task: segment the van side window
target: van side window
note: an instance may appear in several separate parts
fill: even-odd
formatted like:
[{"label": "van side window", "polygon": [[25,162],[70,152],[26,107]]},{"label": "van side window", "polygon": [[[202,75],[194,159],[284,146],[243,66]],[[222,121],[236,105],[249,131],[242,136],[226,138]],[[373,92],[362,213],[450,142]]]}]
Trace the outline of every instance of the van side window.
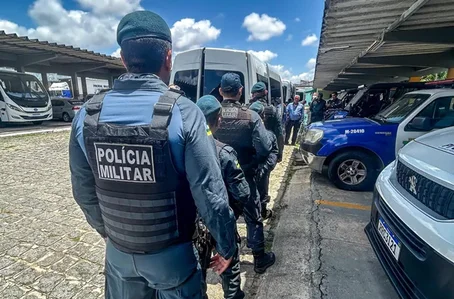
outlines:
[{"label": "van side window", "polygon": [[[454,97],[442,97],[435,100],[422,110],[416,117],[421,117],[426,118],[430,120],[430,127],[429,131],[433,129],[439,129],[454,126]],[[406,131],[418,131],[417,129],[407,126]]]},{"label": "van side window", "polygon": [[[215,70],[209,70],[205,69],[204,78],[204,82],[203,95],[214,95],[221,103],[222,98],[219,92],[220,84],[222,76],[227,73],[234,73],[239,75],[241,83],[244,87],[245,84],[244,79],[244,74],[240,72],[233,71]],[[245,104],[245,96],[246,90],[244,90],[240,99],[240,103]]]},{"label": "van side window", "polygon": [[186,97],[193,101],[194,102],[196,102],[197,98],[197,90],[199,71],[197,70],[187,70],[183,71],[179,71],[175,73],[174,82],[175,85],[179,86],[181,90],[185,92]]},{"label": "van side window", "polygon": [[269,90],[268,81],[267,77],[263,76],[259,74],[255,74],[257,75],[257,82],[263,82],[266,86],[267,90]]},{"label": "van side window", "polygon": [[281,87],[281,83],[278,81],[272,78],[270,78],[270,82],[271,88],[270,87],[271,97],[271,103],[274,105],[276,105],[280,103],[282,98]]}]

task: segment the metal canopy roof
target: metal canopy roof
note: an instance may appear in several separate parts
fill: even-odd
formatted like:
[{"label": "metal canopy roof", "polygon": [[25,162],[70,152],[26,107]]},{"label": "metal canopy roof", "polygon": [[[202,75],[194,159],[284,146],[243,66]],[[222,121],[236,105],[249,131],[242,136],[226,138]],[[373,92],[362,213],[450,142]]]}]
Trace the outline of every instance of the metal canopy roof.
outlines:
[{"label": "metal canopy roof", "polygon": [[123,73],[125,70],[120,59],[91,51],[70,46],[31,39],[13,34],[7,34],[3,31],[0,31],[0,66],[19,68],[24,71],[40,73],[56,73],[64,75],[73,75],[76,73],[81,76],[104,79],[109,79],[113,76],[117,76]]},{"label": "metal canopy roof", "polygon": [[363,84],[378,82],[389,82],[406,80],[411,76],[420,76],[440,71],[450,67],[454,67],[454,0],[326,0],[314,82],[314,86],[330,90],[337,90],[354,87]]}]

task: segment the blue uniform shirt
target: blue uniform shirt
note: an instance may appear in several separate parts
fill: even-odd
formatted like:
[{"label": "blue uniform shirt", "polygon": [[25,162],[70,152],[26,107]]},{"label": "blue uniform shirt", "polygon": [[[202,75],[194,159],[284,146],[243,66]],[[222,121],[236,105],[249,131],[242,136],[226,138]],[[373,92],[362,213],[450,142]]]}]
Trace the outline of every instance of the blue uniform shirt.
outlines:
[{"label": "blue uniform shirt", "polygon": [[299,104],[295,106],[294,102],[287,105],[287,112],[291,121],[299,121],[302,119],[303,113],[303,109],[304,109],[302,104],[298,103]]},{"label": "blue uniform shirt", "polygon": [[[221,256],[228,258],[232,257],[236,250],[235,219],[233,214],[228,205],[228,198],[215,148],[214,141],[206,124],[205,117],[195,104],[184,97],[180,97],[173,108],[172,117],[168,128],[171,153],[173,162],[177,171],[187,177],[198,212],[211,232],[217,243],[217,249]],[[121,125],[147,125],[151,123],[154,105],[160,97],[168,88],[156,75],[143,75],[127,74],[116,80],[113,90],[107,93],[104,99],[99,121]],[[81,208],[85,215],[89,224],[101,234],[105,234],[103,221],[95,189],[95,180],[87,158],[83,133],[83,129],[86,112],[84,106],[76,116],[73,121],[69,147],[70,163],[74,198]],[[179,246],[187,246],[186,243]]]}]

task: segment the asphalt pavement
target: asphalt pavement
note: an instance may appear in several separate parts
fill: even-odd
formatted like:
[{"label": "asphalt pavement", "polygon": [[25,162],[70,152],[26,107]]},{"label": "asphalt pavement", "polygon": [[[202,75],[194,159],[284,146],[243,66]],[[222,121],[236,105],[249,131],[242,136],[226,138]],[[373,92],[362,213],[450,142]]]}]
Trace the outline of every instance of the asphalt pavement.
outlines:
[{"label": "asphalt pavement", "polygon": [[368,241],[363,229],[369,221],[372,198],[371,192],[348,192],[337,189],[324,176],[314,173],[306,166],[294,166],[288,181],[288,186],[280,204],[280,217],[274,232],[273,249],[277,257],[277,264],[268,270],[261,280],[257,298],[263,299],[286,298],[320,298],[353,299],[362,298],[393,299],[398,297],[378,261]]},{"label": "asphalt pavement", "polygon": [[32,123],[7,124],[3,124],[0,128],[0,137],[28,134],[38,132],[51,132],[57,130],[65,129],[69,129],[72,123],[54,120],[53,120],[51,121],[45,121],[40,125],[36,125]]}]

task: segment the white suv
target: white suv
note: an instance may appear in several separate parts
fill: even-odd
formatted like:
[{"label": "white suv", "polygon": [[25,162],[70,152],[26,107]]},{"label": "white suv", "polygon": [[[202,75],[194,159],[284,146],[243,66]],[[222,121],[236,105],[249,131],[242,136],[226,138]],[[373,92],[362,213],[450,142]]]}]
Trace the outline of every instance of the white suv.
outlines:
[{"label": "white suv", "polygon": [[427,134],[409,143],[400,150],[397,159],[383,170],[376,182],[370,222],[365,229],[371,244],[377,256],[399,294],[403,298],[454,298],[454,128],[450,127]]}]

